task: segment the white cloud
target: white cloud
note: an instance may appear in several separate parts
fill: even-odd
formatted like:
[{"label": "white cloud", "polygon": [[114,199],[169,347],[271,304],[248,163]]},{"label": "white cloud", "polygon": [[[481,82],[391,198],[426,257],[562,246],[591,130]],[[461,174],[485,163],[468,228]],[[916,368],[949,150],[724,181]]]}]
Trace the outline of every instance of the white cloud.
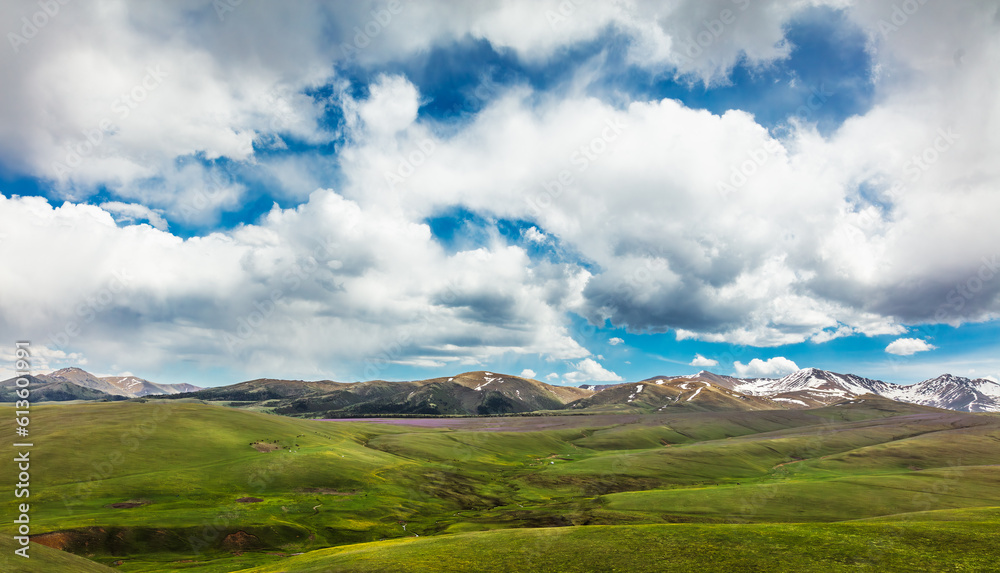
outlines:
[{"label": "white cloud", "polygon": [[[602,269],[589,279],[578,310],[595,324],[606,321],[639,331],[677,328],[678,337],[764,346],[801,342],[840,324],[866,334],[892,321],[817,294],[811,287],[817,273],[806,264],[817,226],[798,213],[836,213],[842,199],[834,185],[793,164],[787,149],[746,113],[731,111],[720,117],[687,108],[672,100],[633,104],[623,111],[588,98],[549,101],[532,111],[527,93],[511,93],[483,111],[462,133],[436,143],[433,156],[407,179],[405,187],[377,197],[377,201],[396,204],[416,217],[428,216],[444,205],[459,204],[513,219],[530,219]],[[361,148],[349,171],[359,186],[346,193],[366,202],[364,189],[381,183],[376,174],[393,165],[397,154],[370,146]],[[737,195],[723,197],[716,191],[720,181],[752,150],[772,149],[767,161]],[[672,197],[671,214],[678,224],[665,225],[651,213],[666,195]],[[604,153],[591,162],[577,151],[582,144],[601,139]],[[563,200],[556,177],[571,180],[576,200]],[[688,226],[708,218],[716,222],[708,234]],[[407,139],[423,137],[425,132],[415,126]],[[742,224],[748,216],[755,222],[752,234]],[[818,191],[809,195],[796,192],[805,185]],[[618,190],[613,195],[605,192],[610,184]]]},{"label": "white cloud", "polygon": [[[74,366],[81,367],[86,365],[88,361],[85,356],[79,353],[68,352],[58,349],[54,349],[33,341],[28,341],[32,343],[25,347],[30,355],[29,361],[30,365],[29,373],[33,375],[46,374],[59,369]],[[18,358],[15,354],[15,347],[11,344],[0,348],[0,380],[6,380],[16,375],[13,366]]]},{"label": "white cloud", "polygon": [[[219,16],[209,2],[149,2],[138,5],[120,0],[109,0],[98,12],[67,4],[33,40],[0,63],[0,75],[10,80],[0,97],[0,158],[11,168],[58,181],[69,199],[80,199],[106,184],[113,190],[165,174],[179,158],[200,156],[254,162],[254,146],[282,148],[287,135],[314,142],[332,138],[318,123],[326,102],[302,93],[329,82],[340,85],[332,70],[345,56],[369,65],[399,60],[468,37],[482,38],[498,49],[511,49],[527,60],[544,61],[572,44],[592,40],[612,29],[633,41],[630,60],[646,67],[673,69],[696,78],[718,80],[742,57],[755,66],[785,57],[789,48],[782,41],[782,28],[798,7],[774,0],[749,4],[687,0],[665,7],[659,2],[569,4],[571,13],[551,18],[565,7],[544,10],[530,0],[476,3],[458,9],[450,2],[404,3],[399,13],[352,4],[299,3],[289,6],[247,3]],[[390,134],[412,122],[418,105],[412,85],[400,76],[379,76],[370,88],[370,95],[358,112],[372,133]],[[737,19],[703,47],[696,38],[713,25],[725,8],[733,10]],[[0,5],[0,21],[18,24],[25,11],[22,3]],[[54,166],[72,161],[73,149],[80,149],[83,162],[66,170]],[[693,38],[700,53],[693,55],[687,46]],[[353,54],[345,54],[344,45],[354,45]],[[359,33],[370,26],[375,35]],[[190,33],[168,33],[182,28]]]},{"label": "white cloud", "polygon": [[577,384],[585,382],[600,382],[623,381],[624,379],[615,373],[606,369],[596,361],[590,358],[586,358],[573,365],[577,371],[567,373],[563,375],[563,380],[572,384]]},{"label": "white cloud", "polygon": [[619,337],[613,337],[608,341],[610,345],[615,346],[624,343],[624,339],[623,339]]},{"label": "white cloud", "polygon": [[376,378],[390,364],[437,366],[465,361],[484,362],[506,353],[539,354],[558,359],[579,359],[591,354],[570,337],[565,304],[577,296],[582,284],[571,266],[530,260],[522,248],[501,243],[446,255],[432,239],[428,227],[389,213],[366,210],[330,191],[316,191],[307,203],[289,210],[273,209],[258,224],[185,240],[147,226],[118,227],[110,214],[99,207],[67,203],[55,209],[39,197],[0,198],[0,226],[24,242],[0,241],[0,255],[24,274],[0,276],[0,311],[10,332],[104,363],[117,363],[137,373],[175,360],[224,365],[241,372],[308,375],[339,372],[359,378]]},{"label": "white cloud", "polygon": [[380,137],[390,136],[407,127],[416,120],[419,103],[419,95],[415,87],[405,77],[397,76],[381,75],[369,87],[368,97],[358,107],[358,115],[364,123],[368,133]]},{"label": "white cloud", "polygon": [[210,227],[219,221],[220,213],[238,208],[246,192],[245,185],[234,180],[220,168],[208,168],[198,163],[189,163],[181,166],[166,166],[161,171],[162,178],[130,182],[118,189],[118,194],[131,200],[143,201],[157,207],[156,212],[169,214],[173,219],[183,223]]},{"label": "white cloud", "polygon": [[526,368],[518,375],[523,378],[533,379],[537,377],[537,373],[534,370]]},{"label": "white cloud", "polygon": [[[943,76],[939,83],[884,85],[887,100],[825,137],[806,124],[794,124],[779,140],[746,112],[732,110],[720,116],[688,108],[673,100],[638,102],[622,107],[572,95],[555,98],[516,89],[492,103],[459,133],[437,140],[435,154],[390,201],[418,217],[454,203],[509,218],[530,220],[549,236],[597,264],[576,310],[596,325],[605,322],[637,332],[676,330],[677,337],[760,346],[829,341],[841,336],[903,334],[906,323],[941,320],[954,323],[1000,316],[1000,281],[986,281],[976,295],[949,300],[949,291],[990,272],[990,253],[968,245],[1000,244],[1000,232],[985,213],[1000,210],[1000,198],[991,185],[1000,174],[976,149],[992,149],[995,143],[981,127],[980,104],[957,108],[930,85],[947,85],[956,97],[969,97]],[[991,89],[976,78],[997,73],[985,65],[1000,49],[981,41],[957,81],[992,106]],[[902,177],[908,190],[897,197],[880,197],[895,204],[892,219],[881,217],[858,183],[883,190]],[[915,181],[905,162],[929,149],[941,158]],[[358,182],[393,158],[366,148],[368,163],[351,172]],[[952,199],[956,216],[941,222],[938,207],[946,190],[959,187],[970,191]],[[954,145],[940,132],[951,117],[964,122]],[[579,147],[600,139],[603,154],[584,162]],[[752,175],[733,183],[734,166],[752,165]],[[561,192],[560,174],[571,180],[574,201]],[[973,74],[971,61],[982,62]]]},{"label": "white cloud", "polygon": [[707,358],[697,353],[695,357],[688,365],[699,367],[712,367],[718,365],[718,361],[714,359]]},{"label": "white cloud", "polygon": [[757,358],[752,359],[748,364],[742,364],[739,360],[734,363],[735,372],[738,377],[749,378],[761,378],[766,377],[770,378],[781,377],[799,370],[799,367],[792,361],[783,357],[775,357],[764,361]]},{"label": "white cloud", "polygon": [[144,220],[148,222],[153,227],[162,231],[166,231],[168,226],[166,221],[161,214],[143,205],[133,203],[129,204],[120,202],[105,202],[100,205],[100,208],[112,214],[118,222],[127,222],[131,223]]},{"label": "white cloud", "polygon": [[[181,356],[196,363],[207,358],[289,273],[319,264],[239,350],[241,363],[320,370],[331,340],[351,354],[395,363],[448,364],[514,352],[537,352],[571,361],[591,356],[568,334],[568,312],[638,332],[675,331],[677,338],[762,346],[905,333],[904,324],[962,322],[1000,317],[1000,287],[992,245],[999,244],[1000,178],[1000,101],[995,97],[1000,53],[995,5],[979,2],[925,3],[891,34],[878,29],[893,13],[888,4],[831,2],[871,35],[875,104],[823,135],[805,123],[771,131],[744,110],[715,115],[674,101],[600,101],[581,88],[539,94],[524,86],[498,90],[477,115],[450,125],[413,120],[422,96],[405,76],[379,74],[357,102],[343,94],[360,92],[333,75],[342,45],[373,17],[362,4],[245,4],[219,20],[209,3],[107,2],[96,12],[72,4],[17,54],[0,59],[0,159],[10,170],[53,180],[69,203],[55,209],[33,198],[0,203],[4,232],[33,247],[19,253],[5,240],[0,252],[40,278],[31,285],[1,278],[5,327],[61,332],[79,303],[107,288],[111,272],[125,268],[135,279],[72,342],[89,356],[124,355],[125,340],[155,340],[161,349],[135,353],[147,365]],[[554,22],[536,4],[518,0],[454,7],[452,3],[410,3],[355,57],[364,66],[406,58],[472,36],[536,62],[612,30],[628,36],[631,61],[661,73],[719,83],[736,60],[763,65],[787,56],[782,29],[805,3],[701,1],[580,4]],[[446,254],[429,234],[423,219],[452,206],[530,223],[525,239],[544,239],[589,264],[539,262],[494,236],[484,247]],[[119,230],[113,218],[210,225],[246,200],[247,186],[221,170],[220,164],[265,171],[281,194],[306,203],[270,214],[259,224],[187,240],[140,225]],[[288,137],[315,143],[334,139],[318,120],[335,104],[345,104],[347,140],[334,158],[268,159],[254,149],[281,149]],[[434,150],[396,189],[388,189],[384,177],[427,140]],[[726,8],[737,18],[693,53],[688,49]],[[101,209],[80,203],[103,184],[116,196]],[[53,165],[67,161],[67,145],[88,157],[66,174]],[[0,4],[0,22],[19,22],[23,4]],[[122,108],[121,95],[134,89],[143,101]],[[326,84],[335,94],[328,99],[303,94]],[[327,237],[328,253],[317,257],[315,237]],[[578,152],[587,145],[604,150],[591,160]],[[733,179],[745,164],[754,172],[738,185]],[[460,295],[449,296],[449,279],[459,285]],[[106,117],[115,124],[95,133]]]},{"label": "white cloud", "polygon": [[[501,3],[479,3],[477,9],[454,10],[450,4],[421,4],[422,11],[409,8],[411,16],[422,17],[423,26],[406,30],[407,39],[393,39],[418,44],[426,41],[426,36],[438,30],[446,30],[457,35],[466,30],[500,48],[510,48],[522,58],[534,62],[543,61],[568,45],[592,40],[612,29],[630,38],[628,57],[630,63],[654,69],[670,69],[706,82],[721,82],[729,70],[742,58],[751,66],[765,65],[775,60],[787,57],[790,47],[783,40],[783,27],[802,4],[771,0],[749,2],[726,0],[684,0],[667,4],[654,0],[641,0],[625,3],[597,2],[593,3],[567,2],[545,6],[529,0],[515,0]],[[830,0],[816,4],[841,2]]]},{"label": "white cloud", "polygon": [[[307,141],[325,141],[331,137],[317,122],[324,105],[300,92],[324,82],[333,75],[330,62],[322,52],[325,25],[315,6],[304,5],[285,10],[263,4],[241,10],[242,23],[219,21],[210,4],[149,2],[140,6],[112,0],[96,11],[72,4],[61,5],[59,14],[12,57],[0,58],[0,75],[9,79],[0,97],[0,160],[12,170],[54,181],[65,198],[84,199],[103,185],[113,193],[168,177],[179,159],[199,155],[209,160],[225,158],[241,163],[253,160],[253,143],[272,145],[289,134]],[[296,36],[297,42],[245,42],[257,29],[274,31],[274,25],[285,28],[274,37]],[[25,4],[7,3],[0,7],[0,22],[19,22]],[[139,194],[142,204],[156,198],[155,193]],[[191,34],[172,34],[177,29],[189,30]],[[165,30],[165,34],[149,34],[150,29]]]},{"label": "white cloud", "polygon": [[885,352],[896,355],[909,356],[919,352],[929,351],[937,348],[921,339],[909,338],[901,338],[892,342],[885,348]]},{"label": "white cloud", "polygon": [[859,331],[853,328],[844,326],[841,326],[835,329],[823,330],[813,335],[809,340],[814,343],[820,344],[843,337],[850,336],[859,332]]},{"label": "white cloud", "polygon": [[537,227],[531,227],[523,232],[524,237],[528,240],[535,243],[544,243],[546,239],[546,235],[538,230]]}]

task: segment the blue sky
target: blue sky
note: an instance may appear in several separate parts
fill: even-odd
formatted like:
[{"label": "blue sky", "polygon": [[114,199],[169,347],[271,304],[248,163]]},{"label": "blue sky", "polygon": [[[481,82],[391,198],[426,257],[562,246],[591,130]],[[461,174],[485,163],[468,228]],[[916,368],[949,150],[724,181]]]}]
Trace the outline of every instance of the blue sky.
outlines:
[{"label": "blue sky", "polygon": [[992,83],[997,73],[997,3],[958,2],[951,10],[929,4],[899,16],[888,2],[824,3],[799,9],[782,2],[692,1],[615,6],[581,3],[483,3],[460,12],[442,3],[277,6],[249,1],[219,13],[199,3],[111,4],[100,15],[69,6],[23,43],[16,24],[38,7],[30,2],[9,3],[0,13],[10,43],[0,56],[4,137],[0,137],[0,250],[30,283],[9,276],[0,296],[0,328],[9,339],[32,339],[40,370],[77,365],[103,375],[130,373],[156,381],[217,385],[253,378],[422,379],[476,369],[522,374],[557,384],[620,381],[705,370],[744,376],[782,376],[797,368],[816,367],[908,384],[945,373],[999,378],[1000,280],[994,280],[1000,235],[990,217],[998,206]]}]

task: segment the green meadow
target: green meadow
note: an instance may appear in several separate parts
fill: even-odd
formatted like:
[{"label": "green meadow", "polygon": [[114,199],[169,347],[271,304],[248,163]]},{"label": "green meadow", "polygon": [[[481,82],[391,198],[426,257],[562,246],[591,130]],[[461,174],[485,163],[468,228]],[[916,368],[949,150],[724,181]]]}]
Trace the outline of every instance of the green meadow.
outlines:
[{"label": "green meadow", "polygon": [[[13,557],[13,540],[3,537],[3,571],[262,571],[989,571],[1000,561],[1000,415],[961,413],[873,400],[812,410],[672,413],[637,410],[627,414],[435,419],[417,426],[411,419],[388,423],[308,420],[182,401],[162,401],[45,405],[32,408],[31,560]],[[5,483],[13,483],[13,463],[2,468]],[[17,499],[7,496],[5,511],[14,516]],[[2,438],[14,442],[12,428],[6,427]]]}]

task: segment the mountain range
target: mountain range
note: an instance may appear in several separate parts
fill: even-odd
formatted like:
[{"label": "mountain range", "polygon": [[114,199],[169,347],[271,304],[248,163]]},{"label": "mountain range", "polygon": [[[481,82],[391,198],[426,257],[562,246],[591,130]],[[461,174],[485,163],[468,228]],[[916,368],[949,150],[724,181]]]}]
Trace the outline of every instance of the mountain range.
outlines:
[{"label": "mountain range", "polygon": [[262,379],[170,397],[228,402],[235,406],[262,408],[286,415],[316,417],[343,417],[397,414],[414,415],[484,415],[532,412],[563,409],[575,401],[593,395],[592,391],[576,387],[550,385],[536,380],[482,371],[420,381],[392,382],[379,380],[354,383],[326,381],[315,382]]},{"label": "mountain range", "polygon": [[840,374],[813,368],[806,368],[790,374],[780,379],[741,379],[715,375],[707,372],[702,372],[693,377],[706,377],[740,393],[755,396],[767,396],[773,400],[800,407],[813,407],[832,404],[846,399],[854,399],[866,394],[872,394],[898,401],[967,412],[1000,412],[1000,384],[986,379],[970,379],[947,374],[912,385],[904,386],[866,378],[850,374]]},{"label": "mountain range", "polygon": [[[534,379],[481,371],[419,381],[395,382],[380,380],[350,383],[331,381],[260,379],[220,387],[202,388],[188,384],[159,384],[135,377],[98,377],[78,368],[67,368],[44,375],[31,376],[33,401],[106,400],[153,397],[189,399],[271,411],[289,416],[338,418],[389,415],[419,416],[521,414],[558,410],[582,412],[647,412],[667,409],[699,411],[801,409],[833,405],[849,401],[878,398],[964,412],[1000,412],[1000,384],[986,379],[971,379],[947,374],[908,386],[812,368],[803,369],[781,378],[739,378],[703,371],[693,375],[652,377],[638,382],[573,387],[552,385]],[[14,401],[14,379],[0,382],[0,401]]]},{"label": "mountain range", "polygon": [[[51,373],[29,376],[32,401],[109,400],[117,400],[149,396],[174,394],[197,391],[202,388],[188,384],[159,384],[132,376],[120,376],[98,377],[79,368],[72,367],[58,370]],[[12,401],[16,399],[14,393],[16,377],[0,382],[0,401]]]}]

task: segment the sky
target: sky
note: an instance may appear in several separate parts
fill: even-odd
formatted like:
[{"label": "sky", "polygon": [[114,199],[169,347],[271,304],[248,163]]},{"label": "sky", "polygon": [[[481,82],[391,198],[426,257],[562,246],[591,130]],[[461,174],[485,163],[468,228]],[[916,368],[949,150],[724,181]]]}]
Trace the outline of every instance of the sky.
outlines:
[{"label": "sky", "polygon": [[808,366],[909,385],[942,374],[1000,379],[1000,18],[1000,2],[981,0],[750,0],[269,2],[249,0],[119,1],[22,0],[0,3],[0,260],[0,375],[13,374],[15,341],[30,341],[36,373],[75,365],[99,375],[136,375],[157,382],[217,386],[251,379],[416,380],[481,369],[526,376],[556,384],[604,383],[707,371],[749,377],[778,377]]}]

